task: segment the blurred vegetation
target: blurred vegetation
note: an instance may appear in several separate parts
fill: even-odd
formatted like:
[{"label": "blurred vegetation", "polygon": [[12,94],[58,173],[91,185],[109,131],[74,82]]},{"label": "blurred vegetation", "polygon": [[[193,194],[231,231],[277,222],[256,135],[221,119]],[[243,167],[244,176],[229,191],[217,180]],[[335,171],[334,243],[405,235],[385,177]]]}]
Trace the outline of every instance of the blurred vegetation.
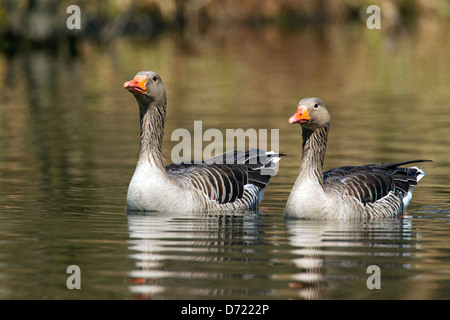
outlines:
[{"label": "blurred vegetation", "polygon": [[[367,18],[366,9],[368,5],[375,4],[380,6],[382,15],[384,29],[397,28],[412,21],[416,18],[434,16],[450,20],[450,0],[362,0],[216,0],[45,0],[0,0],[0,50],[12,53],[29,48],[38,47],[54,48],[62,45],[68,47],[72,53],[76,53],[76,44],[80,39],[104,42],[126,36],[139,36],[150,37],[168,30],[204,32],[212,28],[226,28],[238,25],[257,26],[271,24],[283,28],[296,28],[308,25],[320,26],[331,23],[340,23],[348,21]],[[80,6],[82,28],[78,30],[69,30],[66,26],[66,21],[70,14],[66,13],[67,7],[74,4]]]}]

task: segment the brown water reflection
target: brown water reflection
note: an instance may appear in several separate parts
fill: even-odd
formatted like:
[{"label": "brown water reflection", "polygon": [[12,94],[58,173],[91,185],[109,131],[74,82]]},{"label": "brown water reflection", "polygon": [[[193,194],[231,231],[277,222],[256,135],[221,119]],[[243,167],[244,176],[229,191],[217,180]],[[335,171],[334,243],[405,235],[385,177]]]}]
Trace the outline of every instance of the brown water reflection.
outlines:
[{"label": "brown water reflection", "polygon": [[[421,273],[428,289],[406,296],[414,298],[448,297],[448,263],[449,193],[448,180],[450,163],[449,130],[450,116],[450,46],[448,25],[425,20],[397,34],[368,30],[359,24],[285,32],[275,29],[239,29],[219,30],[190,39],[167,33],[150,41],[118,40],[109,46],[100,48],[84,42],[81,57],[76,58],[40,51],[0,57],[0,200],[0,236],[7,245],[0,248],[0,278],[7,279],[1,298],[29,297],[73,298],[61,284],[65,282],[64,268],[75,260],[85,269],[90,266],[89,288],[80,293],[85,298],[122,298],[132,296],[143,288],[130,290],[129,278],[139,278],[142,274],[134,274],[140,249],[131,240],[134,226],[125,215],[125,194],[137,159],[139,131],[137,105],[121,85],[139,70],[155,70],[162,76],[168,93],[168,108],[163,152],[169,163],[171,148],[178,142],[170,140],[172,131],[179,128],[193,129],[194,120],[203,120],[203,129],[263,128],[280,130],[280,151],[288,154],[266,192],[261,210],[270,221],[233,222],[221,224],[220,220],[206,221],[206,231],[178,229],[180,220],[145,220],[149,229],[162,227],[164,232],[180,232],[179,243],[192,236],[201,241],[217,241],[217,251],[208,253],[211,261],[219,261],[230,242],[253,229],[255,238],[237,253],[238,259],[221,272],[226,279],[231,271],[238,283],[248,272],[246,249],[269,251],[271,256],[260,257],[251,250],[250,268],[256,268],[255,280],[241,290],[218,288],[217,297],[320,298],[368,298],[350,286],[343,289],[340,281],[370,263],[378,263],[377,244],[388,242],[394,244],[387,251],[396,253],[390,276],[395,280],[385,297],[404,298],[394,287]],[[295,279],[304,277],[305,271],[299,263],[307,262],[305,245],[297,243],[298,237],[324,227],[313,222],[284,224],[281,213],[300,164],[300,129],[287,123],[299,100],[307,96],[319,96],[326,102],[333,118],[325,166],[329,168],[341,165],[426,158],[435,162],[422,165],[427,175],[416,190],[411,207],[411,215],[389,228],[389,235],[366,246],[368,227],[324,229],[333,235],[338,247],[347,243],[340,235],[345,234],[364,245],[363,255],[355,248],[346,253],[363,263],[347,266],[344,250],[339,250],[331,261],[333,274],[319,280],[317,295],[298,294]],[[183,276],[183,261],[171,257],[169,274],[164,264],[156,269],[178,298],[178,291],[172,288],[180,276],[171,274],[174,269]],[[43,282],[30,270],[51,270],[54,275]],[[191,288],[192,297],[211,292],[206,278],[199,293]],[[323,243],[318,245],[320,255],[329,256]],[[272,275],[270,266],[279,262],[277,273]],[[158,298],[164,298],[164,289],[157,287]],[[158,250],[166,247],[157,237]],[[321,281],[326,281],[329,290],[323,291]],[[187,275],[184,289],[192,283]],[[227,241],[219,242],[225,233]],[[319,243],[327,240],[319,235]],[[197,223],[188,219],[186,225]],[[280,252],[273,248],[283,246]]]},{"label": "brown water reflection", "polygon": [[[398,287],[398,282],[404,282],[417,276],[417,271],[408,270],[414,261],[410,253],[418,250],[416,237],[409,221],[393,220],[368,224],[359,222],[290,220],[283,224],[275,217],[270,215],[263,219],[252,216],[243,217],[217,216],[213,219],[180,217],[156,214],[128,216],[130,238],[129,243],[137,267],[130,272],[130,291],[134,293],[136,298],[167,299],[184,299],[189,296],[198,299],[234,299],[247,298],[280,299],[339,299],[343,297],[359,299],[381,298],[386,299],[408,297],[403,288]],[[397,281],[383,283],[384,292],[371,291],[366,289],[367,267],[376,260],[387,278],[395,277]]]}]

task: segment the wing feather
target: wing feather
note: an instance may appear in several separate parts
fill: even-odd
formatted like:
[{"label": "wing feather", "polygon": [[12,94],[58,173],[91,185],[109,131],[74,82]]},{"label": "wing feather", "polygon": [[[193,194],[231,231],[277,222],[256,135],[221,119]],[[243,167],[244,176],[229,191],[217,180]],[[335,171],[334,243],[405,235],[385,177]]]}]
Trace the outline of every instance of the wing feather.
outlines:
[{"label": "wing feather", "polygon": [[355,197],[364,204],[373,203],[393,193],[397,194],[403,198],[408,192],[411,187],[417,185],[418,178],[423,172],[419,169],[415,167],[403,168],[399,166],[417,162],[425,162],[430,160],[415,160],[410,161],[386,164],[369,164],[361,166],[346,166],[335,168],[324,173],[324,188],[337,188]]},{"label": "wing feather", "polygon": [[256,186],[260,190],[264,189],[269,183],[271,177],[277,173],[277,165],[281,155],[271,152],[266,152],[256,149],[252,149],[246,152],[233,151],[211,158],[200,164],[188,163],[179,164],[179,165],[172,164],[166,167],[166,171],[169,177],[178,180],[191,188],[199,190],[210,199],[216,201],[220,204],[234,202],[238,199],[242,199],[245,192],[250,192],[244,187],[249,184]]}]

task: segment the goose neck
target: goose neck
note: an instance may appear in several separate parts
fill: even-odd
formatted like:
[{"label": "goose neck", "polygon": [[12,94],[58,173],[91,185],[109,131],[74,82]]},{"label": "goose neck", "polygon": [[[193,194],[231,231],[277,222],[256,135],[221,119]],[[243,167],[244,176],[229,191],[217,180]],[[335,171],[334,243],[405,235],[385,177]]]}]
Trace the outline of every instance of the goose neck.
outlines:
[{"label": "goose neck", "polygon": [[149,161],[152,165],[164,170],[164,163],[162,155],[162,147],[166,110],[165,105],[159,104],[153,101],[148,105],[144,105],[139,101],[140,117],[140,150],[139,159],[140,161],[144,160]]},{"label": "goose neck", "polygon": [[311,177],[322,185],[323,185],[323,166],[325,157],[327,141],[329,126],[325,126],[327,127],[317,129],[313,131],[302,127],[302,136],[303,140],[302,147],[302,158],[300,170],[300,175],[305,175],[311,178]]}]

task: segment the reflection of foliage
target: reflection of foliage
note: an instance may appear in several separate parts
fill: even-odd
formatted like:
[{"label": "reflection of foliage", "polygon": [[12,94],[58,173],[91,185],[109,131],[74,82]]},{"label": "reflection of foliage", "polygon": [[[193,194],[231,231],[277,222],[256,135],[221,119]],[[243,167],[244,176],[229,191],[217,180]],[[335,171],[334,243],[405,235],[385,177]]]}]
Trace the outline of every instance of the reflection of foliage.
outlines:
[{"label": "reflection of foliage", "polygon": [[[400,23],[401,18],[433,13],[445,17],[449,16],[449,1],[442,0],[429,3],[425,1],[391,0],[363,1],[347,0],[343,1],[327,0],[307,0],[301,1],[293,0],[163,0],[124,1],[106,0],[81,1],[65,0],[29,0],[25,1],[0,0],[0,34],[8,40],[26,40],[32,42],[44,42],[57,43],[67,38],[68,34],[101,40],[105,40],[124,35],[154,35],[168,27],[172,28],[205,25],[229,25],[239,23],[257,25],[270,23],[285,27],[296,26],[302,24],[329,21],[345,21],[358,18],[368,4],[378,4],[382,9],[383,17],[393,23]],[[82,30],[75,34],[64,27],[67,17],[66,8],[72,4],[78,5],[82,11]]]}]

